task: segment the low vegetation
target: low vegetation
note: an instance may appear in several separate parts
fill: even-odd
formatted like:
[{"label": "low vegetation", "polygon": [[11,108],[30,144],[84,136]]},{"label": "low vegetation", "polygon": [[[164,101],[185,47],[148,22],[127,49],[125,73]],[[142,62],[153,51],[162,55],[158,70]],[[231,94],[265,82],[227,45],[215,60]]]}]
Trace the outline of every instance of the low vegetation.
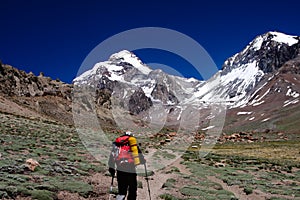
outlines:
[{"label": "low vegetation", "polygon": [[[0,131],[0,150],[1,154],[0,161],[0,198],[14,198],[17,196],[30,196],[34,199],[54,199],[58,191],[68,191],[71,193],[77,193],[83,197],[87,197],[93,195],[93,187],[84,181],[84,177],[88,176],[94,172],[100,172],[104,170],[104,166],[100,163],[90,157],[87,151],[81,142],[74,128],[57,124],[31,120],[23,118],[19,118],[14,116],[1,114]],[[29,170],[25,165],[25,161],[30,158],[39,162],[40,166],[37,166],[34,171]]]},{"label": "low vegetation", "polygon": [[[203,158],[199,158],[198,149],[190,149],[183,154],[181,166],[173,166],[163,169],[164,175],[171,176],[161,186],[159,198],[167,200],[200,199],[230,200],[241,199],[246,196],[255,200],[255,195],[262,196],[269,200],[282,199],[300,199],[300,141],[296,139],[290,140],[280,140],[274,135],[270,135],[269,140],[250,143],[244,142],[217,144],[209,154]],[[54,123],[28,119],[0,113],[0,199],[14,199],[20,197],[45,200],[57,199],[58,192],[63,191],[78,195],[82,198],[103,198],[104,193],[109,193],[108,188],[100,193],[95,193],[95,185],[86,179],[96,173],[100,173],[105,176],[106,167],[91,156],[83,145],[77,133],[73,127]],[[32,171],[26,167],[25,161],[30,158],[36,160],[41,164]],[[170,158],[174,157],[170,153],[162,151],[163,157]],[[146,186],[139,182],[139,188],[145,189]],[[154,175],[158,172],[149,172],[148,176]],[[182,165],[187,171],[181,170]],[[146,174],[139,174],[140,177]]]},{"label": "low vegetation", "polygon": [[[185,161],[183,163],[193,173],[191,177],[195,178],[195,183],[180,189],[181,193],[186,196],[190,196],[207,199],[232,199],[235,195],[239,193],[243,195],[250,195],[254,193],[265,196],[268,199],[296,199],[300,198],[300,174],[299,149],[300,141],[274,141],[272,142],[250,143],[240,143],[238,144],[232,143],[216,145],[212,152],[204,158],[199,158],[197,151],[187,151],[183,157]],[[236,194],[228,192],[221,192],[224,188],[214,181],[218,179],[227,186],[238,186],[239,189]],[[215,177],[211,183],[210,177]],[[217,196],[222,194],[222,198]],[[212,191],[212,188],[217,189]],[[207,197],[207,195],[212,197]]]}]

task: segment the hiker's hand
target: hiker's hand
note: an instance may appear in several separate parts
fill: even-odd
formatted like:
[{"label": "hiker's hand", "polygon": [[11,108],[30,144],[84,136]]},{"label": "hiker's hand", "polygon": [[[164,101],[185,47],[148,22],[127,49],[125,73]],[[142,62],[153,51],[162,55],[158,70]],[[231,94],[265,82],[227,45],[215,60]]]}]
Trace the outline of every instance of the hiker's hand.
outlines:
[{"label": "hiker's hand", "polygon": [[109,172],[113,178],[115,175],[115,169],[113,168],[109,168]]}]

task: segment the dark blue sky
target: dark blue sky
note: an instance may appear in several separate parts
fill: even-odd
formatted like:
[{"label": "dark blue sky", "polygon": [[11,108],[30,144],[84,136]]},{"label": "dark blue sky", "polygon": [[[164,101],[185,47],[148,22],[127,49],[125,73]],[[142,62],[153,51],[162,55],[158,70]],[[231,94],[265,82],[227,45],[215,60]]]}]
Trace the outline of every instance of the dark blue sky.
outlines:
[{"label": "dark blue sky", "polygon": [[[67,82],[71,82],[88,53],[100,43],[111,36],[130,29],[142,27],[161,27],[175,30],[187,35],[195,40],[205,48],[219,68],[226,59],[242,49],[256,36],[265,32],[275,30],[294,35],[300,35],[300,19],[299,10],[300,4],[297,0],[273,1],[254,0],[250,1],[193,1],[189,0],[179,1],[173,0],[129,1],[118,1],[114,0],[98,1],[87,0],[83,1],[43,0],[44,1],[0,0],[0,23],[0,58],[4,64],[8,64],[28,72],[33,71],[37,76],[41,71],[47,76]],[[164,63],[175,68],[187,77],[197,76],[186,62],[165,52],[144,50],[135,52],[141,59],[147,63],[151,62]]]}]

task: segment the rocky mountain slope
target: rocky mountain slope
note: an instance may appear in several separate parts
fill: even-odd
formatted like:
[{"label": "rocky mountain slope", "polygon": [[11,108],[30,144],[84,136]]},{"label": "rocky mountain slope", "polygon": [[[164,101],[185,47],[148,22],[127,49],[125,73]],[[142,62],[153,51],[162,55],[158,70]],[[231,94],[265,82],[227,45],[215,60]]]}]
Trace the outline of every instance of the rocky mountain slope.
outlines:
[{"label": "rocky mountain slope", "polygon": [[[0,86],[1,100],[0,104],[2,112],[6,112],[24,116],[32,116],[58,121],[69,124],[73,124],[72,113],[72,90],[80,104],[82,110],[89,111],[95,108],[98,118],[114,124],[116,120],[114,115],[115,109],[120,110],[127,115],[134,118],[141,125],[146,126],[150,124],[167,125],[174,125],[183,124],[182,118],[189,122],[195,118],[188,118],[191,112],[199,113],[196,115],[198,128],[205,129],[212,118],[210,108],[212,104],[220,103],[227,107],[226,121],[224,130],[230,132],[240,130],[253,130],[262,131],[273,130],[277,131],[286,130],[293,132],[297,131],[299,126],[299,96],[300,92],[299,83],[299,57],[300,41],[298,36],[292,36],[277,32],[268,32],[255,38],[247,47],[224,62],[223,68],[207,81],[201,81],[192,78],[188,79],[167,74],[160,70],[152,70],[131,52],[125,50],[114,54],[106,61],[97,63],[94,67],[74,79],[73,84],[65,84],[58,80],[52,80],[42,74],[38,76],[18,70],[8,65],[1,64],[0,71]],[[85,95],[87,91],[92,91],[91,100]]]},{"label": "rocky mountain slope", "polygon": [[[108,61],[98,63],[93,68],[74,79],[75,86],[80,88],[87,85],[97,92],[95,101],[101,104],[106,105],[112,109],[117,105],[133,115],[137,115],[148,123],[155,118],[160,118],[165,125],[177,124],[181,123],[185,109],[198,110],[202,115],[199,126],[206,127],[211,113],[206,109],[217,103],[227,106],[226,131],[234,131],[238,129],[257,130],[262,131],[272,129],[276,130],[284,128],[278,124],[285,123],[286,119],[298,124],[297,114],[282,119],[282,113],[288,113],[288,109],[297,107],[300,93],[298,67],[300,41],[298,36],[292,36],[277,32],[268,32],[255,38],[245,49],[226,60],[222,69],[206,82],[193,79],[187,79],[169,75],[160,70],[152,70],[144,64],[131,52],[125,50],[111,56]],[[103,93],[105,93],[107,101],[103,101]],[[155,108],[161,112],[152,112]],[[186,118],[187,122],[194,118]]]},{"label": "rocky mountain slope", "polygon": [[252,41],[240,52],[229,58],[224,62],[222,70],[209,80],[207,81],[206,86],[207,90],[199,89],[199,92],[195,94],[195,97],[203,100],[212,101],[216,100],[225,102],[231,107],[238,107],[247,104],[252,95],[258,90],[257,86],[264,77],[268,77],[276,74],[278,69],[286,62],[296,57],[299,53],[300,41],[298,36],[292,36],[277,32],[269,32],[262,35],[258,36]]},{"label": "rocky mountain slope", "polygon": [[32,73],[27,73],[17,69],[9,65],[6,65],[1,63],[0,68],[0,110],[3,112],[21,116],[60,122],[68,124],[73,124],[72,120],[71,103],[71,99],[72,85],[64,83],[58,80],[53,80],[49,77],[45,77],[42,73],[38,76],[36,76]]},{"label": "rocky mountain slope", "polygon": [[293,59],[286,62],[277,70],[273,73],[269,73],[265,75],[254,89],[254,92],[249,97],[249,101],[242,106],[228,110],[227,117],[228,121],[225,129],[235,131],[239,129],[265,131],[270,131],[274,130],[284,132],[299,133],[300,121],[299,119],[300,115],[300,106],[299,102],[300,86],[300,54]]},{"label": "rocky mountain slope", "polygon": [[124,50],[111,56],[108,61],[98,63],[91,69],[74,79],[73,83],[79,88],[88,85],[98,91],[108,91],[116,97],[120,97],[125,104],[123,107],[128,108],[132,114],[137,114],[150,108],[154,104],[162,104],[166,106],[176,105],[188,98],[192,96],[195,87],[201,84],[201,81],[194,79],[185,79],[180,77],[169,75],[160,70],[151,70],[149,66],[145,65],[138,57],[131,52]]}]

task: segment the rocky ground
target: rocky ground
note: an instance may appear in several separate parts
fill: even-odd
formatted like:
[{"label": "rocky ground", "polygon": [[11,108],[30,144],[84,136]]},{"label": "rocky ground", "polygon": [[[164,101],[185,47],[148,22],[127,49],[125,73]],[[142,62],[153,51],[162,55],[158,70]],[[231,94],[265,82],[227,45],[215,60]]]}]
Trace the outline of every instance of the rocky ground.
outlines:
[{"label": "rocky ground", "polygon": [[[176,160],[170,165],[153,173],[149,178],[150,191],[152,199],[274,199],[300,199],[300,161],[298,135],[282,138],[282,134],[275,133],[262,140],[254,140],[249,143],[248,139],[261,138],[261,135],[251,135],[238,133],[235,135],[223,136],[220,144],[216,145],[212,152],[202,159],[197,156],[198,149],[191,148],[186,151],[181,158]],[[77,133],[73,127],[52,122],[26,118],[9,114],[1,113],[0,138],[0,198],[5,199],[50,199],[79,200],[114,199],[115,194],[109,194],[111,178],[107,172],[107,167],[90,155],[82,143]],[[149,199],[148,187],[144,175],[140,173],[139,180],[138,199]],[[26,163],[28,159],[36,160],[39,164],[34,170],[30,169]],[[113,185],[116,189],[116,180]],[[234,137],[237,141],[231,141]],[[147,148],[147,152],[152,150]]]}]

